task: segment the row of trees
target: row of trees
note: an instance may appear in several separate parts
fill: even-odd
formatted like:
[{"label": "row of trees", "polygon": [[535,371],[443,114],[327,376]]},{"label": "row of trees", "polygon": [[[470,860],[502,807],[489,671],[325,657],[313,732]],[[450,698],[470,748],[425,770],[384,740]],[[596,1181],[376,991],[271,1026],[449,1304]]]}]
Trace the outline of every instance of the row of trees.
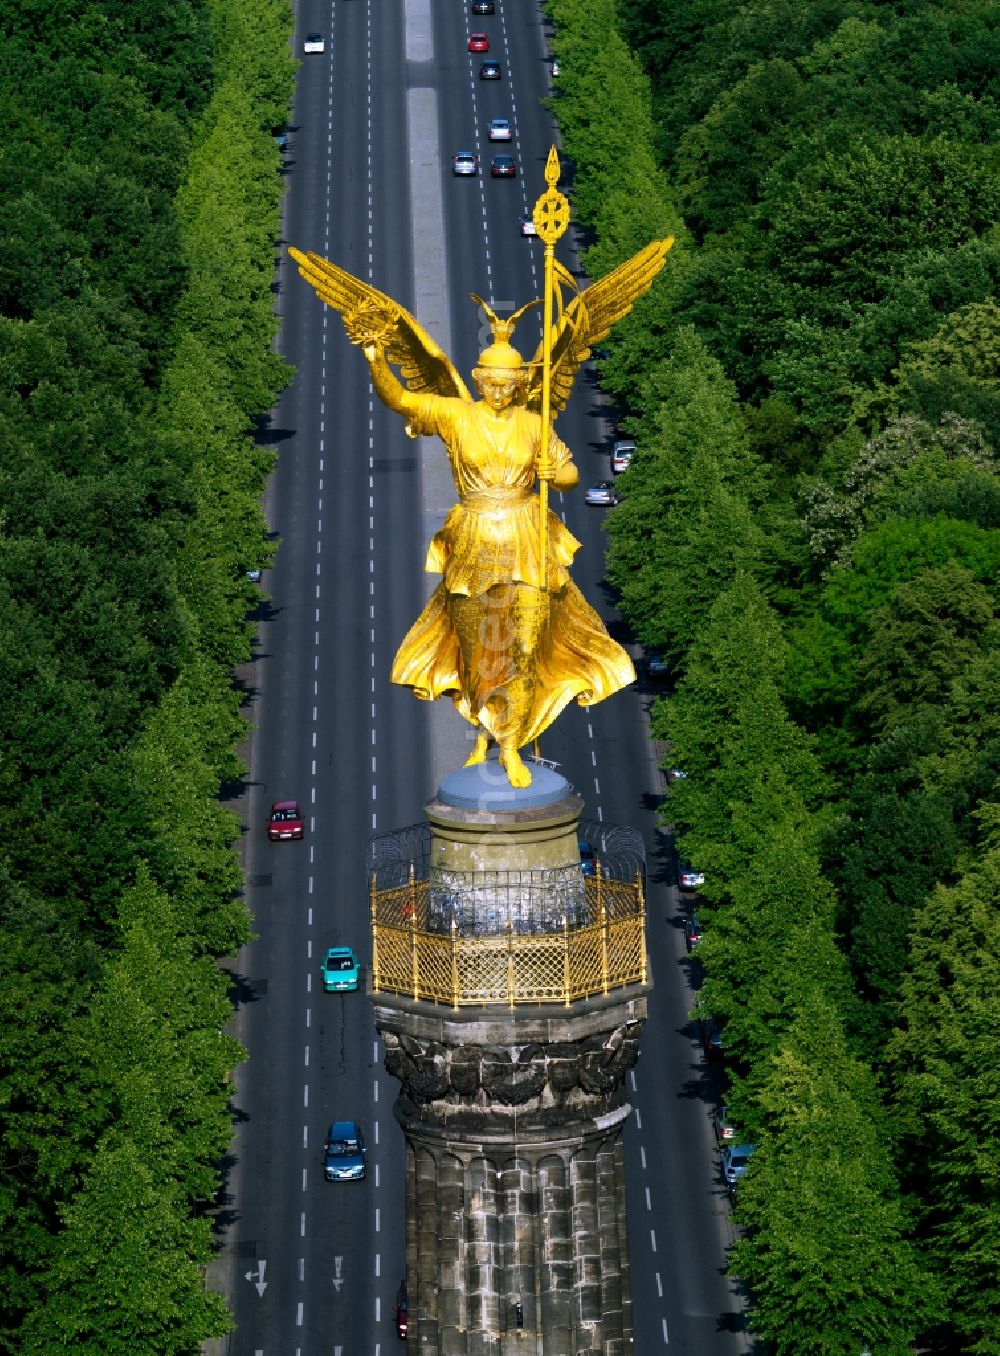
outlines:
[{"label": "row of trees", "polygon": [[654,709],[654,727],[688,777],[672,786],[667,816],[707,878],[699,1007],[726,1025],[732,1105],[757,1150],[737,1199],[743,1231],[731,1264],[753,1287],[755,1327],[777,1353],[1000,1352],[998,1174],[992,1147],[998,1112],[991,1076],[999,1050],[988,1003],[998,972],[997,881],[1000,499],[995,436],[1000,412],[997,201],[996,18],[988,4],[880,3],[701,0],[678,8],[650,0],[548,0],[565,78],[553,103],[574,168],[575,211],[593,233],[586,268],[598,276],[656,232],[679,236],[663,278],[611,340],[602,380],[632,417],[640,445],[610,524],[609,572],[640,640],[667,650],[677,681]]},{"label": "row of trees", "polygon": [[234,751],[246,727],[230,673],[249,652],[248,614],[258,597],[245,572],[269,558],[259,498],[272,458],[248,433],[288,376],[275,353],[271,284],[280,192],[279,157],[271,130],[285,120],[294,75],[289,7],[278,0],[149,0],[129,5],[91,0],[73,13],[0,2],[6,41],[0,88],[8,132],[0,218],[0,477],[2,484],[0,607],[0,823],[5,850],[0,869],[0,1040],[0,1231],[0,1349],[43,1352],[191,1353],[230,1323],[221,1297],[205,1292],[204,1269],[213,1249],[210,1224],[197,1205],[214,1195],[231,1129],[230,1072],[242,1051],[223,1031],[229,1010],[226,979],[214,961],[250,936],[233,845],[239,822],[218,804],[220,787],[241,773]]}]

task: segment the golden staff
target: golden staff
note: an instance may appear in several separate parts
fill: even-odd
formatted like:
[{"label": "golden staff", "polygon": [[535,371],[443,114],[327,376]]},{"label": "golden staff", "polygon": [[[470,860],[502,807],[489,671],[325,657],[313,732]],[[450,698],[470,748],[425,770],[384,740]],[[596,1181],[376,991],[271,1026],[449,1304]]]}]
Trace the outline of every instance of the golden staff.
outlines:
[{"label": "golden staff", "polygon": [[569,223],[569,201],[555,189],[560,173],[559,161],[555,146],[550,146],[544,173],[548,188],[535,202],[532,215],[536,230],[544,245],[544,261],[541,418],[542,446],[538,464],[540,531],[540,562],[543,596],[548,597],[548,492],[551,470],[549,450],[551,435],[550,405],[552,309],[555,288],[554,275],[554,249],[556,241],[565,233]]}]

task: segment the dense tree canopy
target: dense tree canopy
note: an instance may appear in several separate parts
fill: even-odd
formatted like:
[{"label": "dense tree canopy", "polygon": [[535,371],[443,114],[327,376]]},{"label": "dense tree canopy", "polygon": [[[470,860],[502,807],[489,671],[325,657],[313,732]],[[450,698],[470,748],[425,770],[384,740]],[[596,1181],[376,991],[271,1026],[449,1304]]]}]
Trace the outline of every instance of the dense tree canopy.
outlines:
[{"label": "dense tree canopy", "polygon": [[[218,805],[220,783],[240,774],[234,749],[244,730],[230,668],[247,654],[253,590],[245,571],[268,558],[259,498],[272,457],[246,435],[286,378],[274,351],[270,285],[280,186],[272,127],[284,118],[293,78],[287,5],[197,0],[31,4],[0,3],[5,41],[0,93],[7,134],[0,219],[0,784],[3,1043],[0,1154],[0,1343],[5,1351],[195,1352],[228,1324],[222,1298],[204,1292],[211,1231],[194,1204],[213,1193],[230,1132],[229,1073],[241,1050],[221,1033],[230,1005],[216,958],[248,937],[231,816]],[[213,238],[242,269],[239,287],[208,251]]]},{"label": "dense tree canopy", "polygon": [[[736,0],[616,0],[612,17],[628,49],[593,37],[598,12],[585,0],[548,0],[568,77],[553,102],[577,169],[574,201],[597,237],[586,258],[596,272],[617,259],[601,238],[642,201],[641,223],[682,218],[663,279],[613,342],[600,370],[639,441],[609,525],[609,571],[638,639],[667,651],[675,684],[654,704],[653,727],[686,777],[672,781],[664,813],[685,853],[705,872],[698,1008],[725,1026],[732,1110],[759,1144],[737,1206],[747,1231],[732,1260],[753,1289],[755,1324],[775,1352],[999,1352],[995,1175],[984,1146],[991,1143],[989,1022],[978,1003],[993,981],[995,941],[980,904],[996,900],[994,804],[1000,796],[998,593],[1000,370],[998,193],[1000,23],[988,3]],[[587,126],[586,102],[601,80],[617,90],[639,60],[644,79],[612,128]],[[595,146],[630,145],[612,177]]]}]

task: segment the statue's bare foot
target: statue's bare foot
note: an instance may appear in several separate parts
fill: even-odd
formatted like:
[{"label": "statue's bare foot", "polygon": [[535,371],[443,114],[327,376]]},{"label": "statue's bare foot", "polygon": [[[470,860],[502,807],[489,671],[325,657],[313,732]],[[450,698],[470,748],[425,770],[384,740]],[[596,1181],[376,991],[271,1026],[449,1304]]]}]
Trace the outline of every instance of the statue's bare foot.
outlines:
[{"label": "statue's bare foot", "polygon": [[489,745],[489,736],[485,733],[480,733],[477,737],[473,750],[464,765],[471,766],[485,762]]},{"label": "statue's bare foot", "polygon": [[532,780],[531,772],[522,760],[517,750],[508,748],[501,751],[500,761],[506,772],[510,784],[514,787],[526,787],[530,785]]}]

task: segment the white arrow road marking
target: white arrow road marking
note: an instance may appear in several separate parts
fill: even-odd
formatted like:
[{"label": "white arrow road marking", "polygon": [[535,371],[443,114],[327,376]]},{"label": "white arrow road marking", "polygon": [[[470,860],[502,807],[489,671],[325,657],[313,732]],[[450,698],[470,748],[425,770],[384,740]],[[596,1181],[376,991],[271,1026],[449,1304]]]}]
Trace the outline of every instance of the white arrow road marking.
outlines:
[{"label": "white arrow road marking", "polygon": [[343,1283],[343,1279],[341,1275],[343,1257],[339,1256],[335,1256],[335,1276],[333,1279],[333,1283],[339,1295],[340,1288]]},{"label": "white arrow road marking", "polygon": [[254,1285],[262,1299],[267,1284],[264,1279],[266,1264],[266,1260],[262,1259],[259,1264],[259,1270],[256,1274],[252,1269],[245,1273],[246,1280],[253,1280],[255,1273],[257,1276],[257,1280]]}]

